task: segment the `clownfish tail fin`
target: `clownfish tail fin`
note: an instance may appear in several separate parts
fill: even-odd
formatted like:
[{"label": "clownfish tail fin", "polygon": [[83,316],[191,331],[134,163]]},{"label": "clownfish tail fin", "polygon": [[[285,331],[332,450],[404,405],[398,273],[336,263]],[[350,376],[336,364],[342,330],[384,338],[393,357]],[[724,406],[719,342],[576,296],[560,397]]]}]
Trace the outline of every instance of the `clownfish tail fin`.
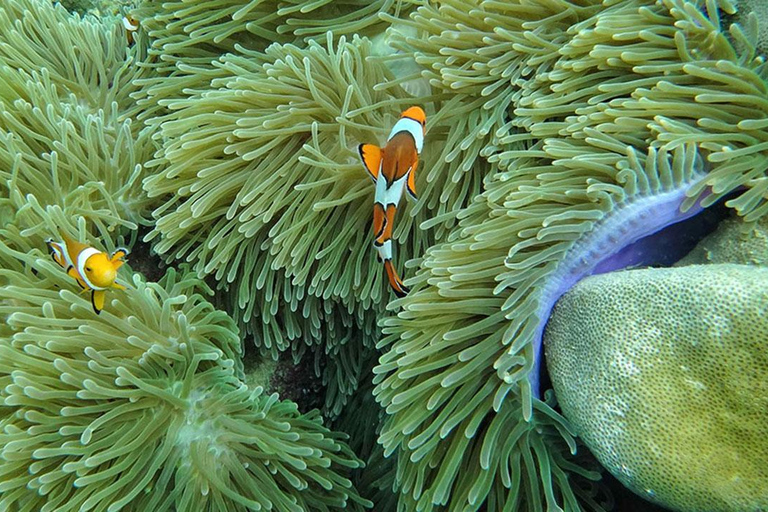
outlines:
[{"label": "clownfish tail fin", "polygon": [[381,164],[382,154],[381,148],[373,144],[364,143],[358,146],[358,151],[363,164],[375,184],[378,177]]},{"label": "clownfish tail fin", "polygon": [[384,260],[384,266],[390,286],[396,295],[400,298],[404,297],[410,292],[409,288],[405,286],[394,268],[390,259]]}]

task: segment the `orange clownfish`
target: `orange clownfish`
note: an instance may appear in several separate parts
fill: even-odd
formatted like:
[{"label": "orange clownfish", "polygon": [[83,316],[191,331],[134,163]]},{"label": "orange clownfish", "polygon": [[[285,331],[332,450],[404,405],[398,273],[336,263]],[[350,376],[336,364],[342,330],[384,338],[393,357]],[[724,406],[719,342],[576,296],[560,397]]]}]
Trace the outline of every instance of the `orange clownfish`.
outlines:
[{"label": "orange clownfish", "polygon": [[64,241],[56,242],[50,240],[46,241],[52,257],[54,261],[67,271],[67,274],[74,278],[83,290],[91,290],[91,302],[94,310],[98,315],[104,307],[106,290],[110,288],[125,289],[125,287],[115,282],[117,271],[125,262],[125,257],[128,253],[127,249],[119,248],[110,256],[94,248],[64,237]]},{"label": "orange clownfish", "polygon": [[138,30],[139,26],[139,22],[133,16],[127,15],[122,18],[122,23],[126,31],[126,35],[128,44],[131,45],[133,44],[135,40],[134,33]]},{"label": "orange clownfish", "polygon": [[425,113],[420,107],[414,106],[404,111],[390,133],[385,146],[381,148],[373,144],[360,144],[358,149],[362,162],[375,184],[373,219],[374,243],[379,261],[383,262],[385,271],[391,287],[398,297],[404,297],[409,291],[400,278],[392,265],[392,236],[394,219],[398,205],[405,189],[413,199],[417,198],[415,187],[415,174],[424,140],[426,118]]}]

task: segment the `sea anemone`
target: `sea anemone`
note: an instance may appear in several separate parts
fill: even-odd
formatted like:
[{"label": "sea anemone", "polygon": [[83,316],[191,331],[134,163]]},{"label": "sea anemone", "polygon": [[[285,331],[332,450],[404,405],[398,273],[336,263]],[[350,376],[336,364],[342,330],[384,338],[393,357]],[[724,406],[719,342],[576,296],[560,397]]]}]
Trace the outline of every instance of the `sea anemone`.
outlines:
[{"label": "sea anemone", "polygon": [[138,102],[145,110],[141,117],[151,124],[158,124],[167,112],[162,108],[169,101],[174,101],[188,96],[188,91],[207,87],[213,77],[219,76],[217,59],[226,54],[242,55],[249,51],[261,52],[273,43],[292,44],[304,47],[309,40],[324,39],[329,30],[337,36],[376,32],[383,24],[379,17],[380,12],[398,16],[408,12],[412,2],[408,0],[323,0],[311,2],[300,0],[251,0],[244,2],[237,0],[202,0],[191,5],[183,0],[162,2],[143,0],[131,13],[140,23],[140,30],[148,35],[151,77],[135,82],[143,87],[137,96]]},{"label": "sea anemone", "polygon": [[[104,21],[70,15],[63,7],[27,0],[13,0],[0,7],[0,163],[0,193],[19,214],[19,226],[50,236],[59,229],[75,231],[74,219],[80,217],[92,224],[100,235],[108,239],[111,232],[120,226],[127,232],[149,222],[152,203],[140,186],[146,172],[143,163],[150,159],[157,148],[150,131],[133,122],[128,112],[132,107],[128,94],[134,89],[131,83],[140,74],[135,65],[135,54],[126,47],[124,34],[118,32],[116,20]],[[51,206],[59,209],[47,216],[39,214]],[[54,226],[40,221],[53,218]]]},{"label": "sea anemone", "polygon": [[345,473],[361,465],[339,436],[323,427],[318,411],[300,415],[295,405],[246,386],[241,380],[240,339],[233,320],[215,308],[200,294],[213,292],[194,277],[169,271],[161,283],[145,283],[137,274],[128,280],[126,290],[114,293],[99,317],[68,276],[12,225],[0,233],[0,317],[4,318],[0,335],[1,430],[0,441],[1,508],[23,510],[175,510],[179,511],[276,509],[298,511],[355,509],[368,503],[357,495]]},{"label": "sea anemone", "polygon": [[[599,261],[647,235],[739,191],[725,203],[750,222],[767,213],[768,105],[762,60],[755,55],[753,26],[732,26],[727,36],[720,26],[720,11],[734,12],[729,2],[691,2],[666,0],[649,5],[630,0],[603,4],[571,2],[531,6],[526,2],[484,3],[464,18],[498,22],[495,33],[516,50],[504,72],[509,76],[534,74],[524,81],[526,91],[511,97],[512,125],[526,133],[503,135],[515,147],[483,153],[500,168],[486,180],[486,190],[461,214],[460,226],[426,253],[411,284],[412,294],[396,303],[403,311],[383,321],[385,336],[377,347],[387,350],[376,369],[376,395],[388,413],[380,438],[387,454],[398,452],[398,480],[403,506],[430,510],[446,504],[467,509],[538,509],[544,499],[549,509],[598,505],[575,492],[571,471],[589,476],[564,455],[577,450],[567,423],[553,408],[553,397],[539,389],[540,334],[560,290],[587,274],[616,268],[615,259],[598,266]],[[483,62],[486,53],[462,38],[447,39],[441,54]],[[435,13],[454,17],[463,7],[445,1]],[[641,232],[633,225],[654,217],[648,232]],[[446,21],[442,32],[458,31],[459,21]],[[540,54],[543,68],[530,65]],[[466,65],[469,74],[483,65]]]},{"label": "sea anemone", "polygon": [[[100,19],[90,15],[82,17],[70,14],[61,4],[31,0],[7,0],[0,7],[0,64],[23,74],[21,84],[26,77],[38,81],[42,72],[47,73],[48,82],[54,85],[57,97],[64,102],[86,107],[91,114],[101,109],[108,110],[117,102],[117,109],[121,114],[135,107],[130,95],[139,89],[134,80],[147,73],[139,64],[144,58],[140,47],[132,47],[127,44],[125,33],[118,19],[112,18]],[[4,80],[0,93],[6,100],[16,94],[25,97],[24,90]]]},{"label": "sea anemone", "polygon": [[[298,359],[308,347],[320,345],[327,356],[341,361],[337,348],[346,344],[360,355],[362,346],[372,347],[376,320],[388,298],[382,270],[371,248],[370,229],[373,187],[355,152],[359,141],[380,142],[403,109],[414,101],[405,91],[393,87],[381,92],[374,86],[391,78],[384,64],[369,61],[371,42],[357,37],[334,44],[329,37],[326,48],[311,40],[306,50],[292,45],[272,45],[263,54],[225,55],[219,63],[228,76],[213,80],[211,89],[168,104],[171,113],[163,123],[162,171],[146,179],[144,185],[151,198],[164,198],[167,202],[155,210],[156,227],[148,236],[157,252],[172,260],[191,260],[200,276],[213,275],[222,287],[230,287],[226,299],[232,312],[263,351],[273,355],[290,348]],[[451,172],[452,165],[442,163],[440,153],[425,150],[425,178],[417,179],[422,201],[399,215],[395,235],[398,246],[397,259],[402,262],[426,249],[450,222],[450,218],[480,186],[483,168],[454,178],[452,185],[443,185],[441,173]],[[343,367],[345,375],[359,374],[361,358],[346,355],[351,364]],[[437,146],[446,126],[429,135]]]}]

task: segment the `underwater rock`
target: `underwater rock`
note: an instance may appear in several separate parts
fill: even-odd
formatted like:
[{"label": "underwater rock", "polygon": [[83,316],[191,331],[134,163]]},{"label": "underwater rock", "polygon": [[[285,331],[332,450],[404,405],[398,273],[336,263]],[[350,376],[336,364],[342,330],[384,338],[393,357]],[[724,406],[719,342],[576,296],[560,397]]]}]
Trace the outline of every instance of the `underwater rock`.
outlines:
[{"label": "underwater rock", "polygon": [[763,54],[768,54],[768,4],[763,0],[739,0],[736,3],[738,9],[734,16],[738,24],[747,25],[751,16],[755,17],[757,28],[756,49]]},{"label": "underwater rock", "polygon": [[743,221],[737,218],[722,221],[717,230],[705,238],[686,256],[676,263],[676,266],[703,264],[732,263],[747,265],[759,265],[768,266],[768,218],[764,218],[750,226],[745,225]]},{"label": "underwater rock", "polygon": [[678,511],[742,511],[768,508],[768,384],[768,359],[763,342],[768,338],[768,269],[742,265],[724,264],[664,269],[646,269],[605,274],[584,279],[560,299],[553,312],[546,331],[546,355],[552,383],[563,412],[598,460],[628,488],[652,501]]}]

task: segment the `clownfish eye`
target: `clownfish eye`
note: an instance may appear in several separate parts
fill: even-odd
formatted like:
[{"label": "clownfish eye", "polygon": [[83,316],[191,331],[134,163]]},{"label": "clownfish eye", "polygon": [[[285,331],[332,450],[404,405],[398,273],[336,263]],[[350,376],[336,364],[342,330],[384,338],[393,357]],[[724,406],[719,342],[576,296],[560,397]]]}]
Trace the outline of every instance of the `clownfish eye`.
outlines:
[{"label": "clownfish eye", "polygon": [[90,267],[86,267],[85,270],[87,272],[89,272],[93,269]]}]

